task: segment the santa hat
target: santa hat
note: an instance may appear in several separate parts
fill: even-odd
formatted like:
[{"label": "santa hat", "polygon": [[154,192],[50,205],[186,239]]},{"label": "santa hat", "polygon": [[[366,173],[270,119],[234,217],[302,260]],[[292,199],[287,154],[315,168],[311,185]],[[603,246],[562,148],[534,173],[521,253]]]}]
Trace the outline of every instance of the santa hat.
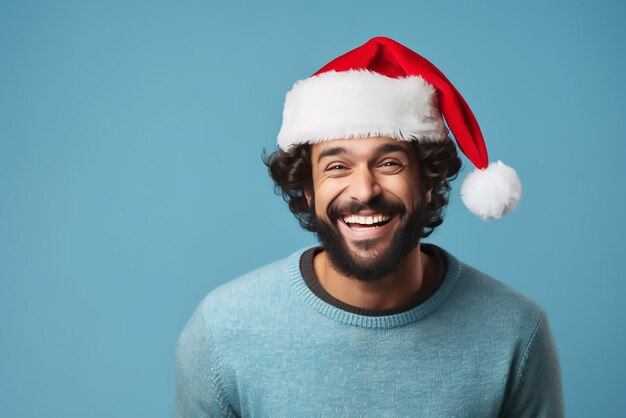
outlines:
[{"label": "santa hat", "polygon": [[309,78],[296,82],[286,96],[282,126],[278,136],[279,149],[286,150],[293,145],[320,142],[334,139],[385,136],[404,141],[432,142],[446,140],[448,133],[444,118],[460,149],[476,168],[464,181],[461,190],[462,200],[469,210],[484,220],[500,218],[516,206],[521,197],[521,183],[515,171],[500,161],[490,163],[482,134],[474,115],[461,95],[440,70],[427,60],[408,48],[388,38],[378,37],[333,60]]}]

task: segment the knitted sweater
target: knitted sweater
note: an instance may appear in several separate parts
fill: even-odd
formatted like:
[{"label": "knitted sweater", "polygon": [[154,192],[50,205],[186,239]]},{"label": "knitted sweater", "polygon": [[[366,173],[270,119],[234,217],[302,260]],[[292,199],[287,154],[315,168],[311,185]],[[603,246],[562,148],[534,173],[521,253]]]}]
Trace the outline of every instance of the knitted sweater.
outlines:
[{"label": "knitted sweater", "polygon": [[421,304],[393,314],[361,315],[338,307],[321,298],[305,283],[299,263],[305,249],[223,285],[209,293],[195,311],[178,340],[175,417],[551,417],[564,417],[558,356],[544,311],[528,299],[498,281],[463,263],[443,249],[436,247],[445,258],[447,267],[442,282],[434,294]]}]

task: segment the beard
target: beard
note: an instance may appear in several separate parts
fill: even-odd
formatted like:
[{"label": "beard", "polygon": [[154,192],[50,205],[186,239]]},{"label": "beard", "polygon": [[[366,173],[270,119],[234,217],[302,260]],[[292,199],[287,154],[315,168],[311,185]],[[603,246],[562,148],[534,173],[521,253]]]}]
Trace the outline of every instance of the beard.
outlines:
[{"label": "beard", "polygon": [[[426,209],[423,197],[424,192],[420,191],[420,205],[408,215],[405,205],[400,201],[386,198],[381,195],[376,197],[366,204],[355,202],[343,205],[333,202],[327,210],[331,225],[314,214],[313,222],[318,240],[326,251],[331,265],[338,271],[346,276],[362,281],[369,282],[381,279],[393,272],[398,266],[418,245],[423,228],[426,224]],[[366,252],[367,256],[359,256],[349,249],[337,226],[341,215],[347,213],[357,213],[363,209],[400,217],[400,222],[387,247],[382,249],[376,249],[381,245],[378,239],[363,240],[353,244],[362,252]]]}]

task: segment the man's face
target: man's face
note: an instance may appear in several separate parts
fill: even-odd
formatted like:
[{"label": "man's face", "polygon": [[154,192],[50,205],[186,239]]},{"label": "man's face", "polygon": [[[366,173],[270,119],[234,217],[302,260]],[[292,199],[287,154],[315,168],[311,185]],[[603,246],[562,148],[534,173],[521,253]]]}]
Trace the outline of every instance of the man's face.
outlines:
[{"label": "man's face", "polygon": [[416,246],[419,241],[419,234],[424,223],[424,209],[426,202],[430,200],[430,192],[423,189],[416,155],[410,143],[385,137],[373,137],[358,139],[339,139],[312,145],[311,153],[313,176],[313,194],[309,197],[314,205],[315,215],[314,221],[318,237],[327,252],[332,265],[346,275],[364,281],[371,281],[382,278],[392,272],[397,266]]}]

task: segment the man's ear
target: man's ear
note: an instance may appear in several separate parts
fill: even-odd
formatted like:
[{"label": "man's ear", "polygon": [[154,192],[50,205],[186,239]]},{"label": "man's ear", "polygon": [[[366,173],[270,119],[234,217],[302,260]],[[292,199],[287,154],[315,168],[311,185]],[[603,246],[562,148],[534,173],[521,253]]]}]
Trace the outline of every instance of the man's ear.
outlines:
[{"label": "man's ear", "polygon": [[304,195],[307,201],[309,208],[311,208],[312,200],[312,194],[309,188],[305,188],[304,191]]},{"label": "man's ear", "polygon": [[430,203],[432,200],[432,194],[433,186],[432,181],[428,181],[425,185],[425,199],[426,203]]}]

